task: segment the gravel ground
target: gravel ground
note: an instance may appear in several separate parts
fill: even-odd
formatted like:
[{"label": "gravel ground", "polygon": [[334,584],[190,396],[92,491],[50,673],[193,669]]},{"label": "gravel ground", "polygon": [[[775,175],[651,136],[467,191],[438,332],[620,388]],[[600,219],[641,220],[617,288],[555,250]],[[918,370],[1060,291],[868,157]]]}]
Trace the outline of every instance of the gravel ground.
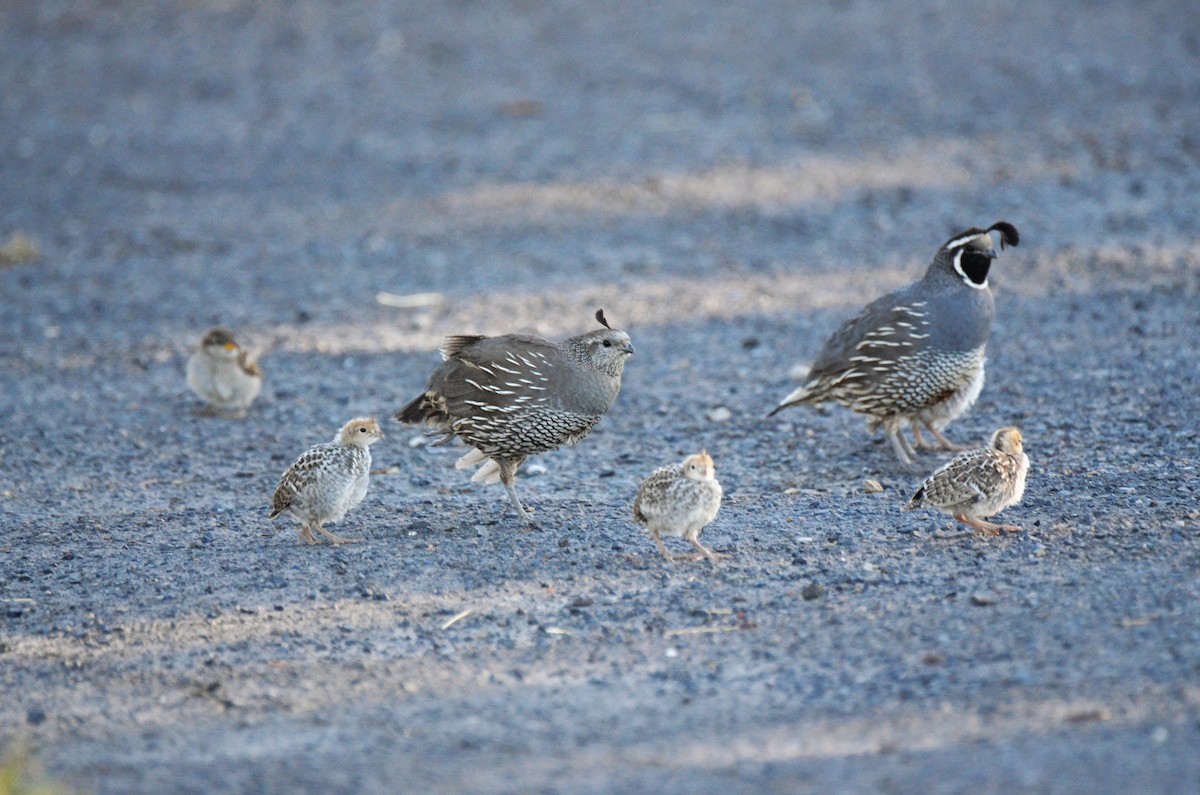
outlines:
[{"label": "gravel ground", "polygon": [[[1187,3],[534,3],[32,2],[0,4],[0,244],[21,231],[40,249],[37,261],[0,264],[0,745],[27,741],[57,778],[94,792],[583,792],[1176,793],[1200,791],[1200,379],[1194,357],[1200,346],[1200,23]],[[847,411],[797,409],[763,420],[834,326],[870,298],[916,277],[947,236],[1003,217],[1019,226],[1023,240],[993,270],[998,313],[983,398],[950,435],[980,441],[1004,423],[1022,427],[1033,468],[1025,502],[1001,515],[1027,532],[990,540],[965,534],[939,514],[898,512],[916,483]],[[498,489],[477,488],[452,467],[456,450],[416,446],[414,430],[387,422],[369,498],[337,529],[366,543],[307,549],[265,519],[276,478],[297,454],[359,413],[387,416],[422,388],[442,333],[530,330],[558,337],[590,328],[598,305],[638,346],[614,410],[580,446],[543,456],[519,484],[543,529],[523,529]],[[704,445],[714,454],[727,502],[703,539],[732,558],[719,565],[665,565],[628,515],[641,476]],[[265,393],[243,422],[197,416],[182,377],[183,358],[207,326],[219,320],[264,349]],[[437,305],[400,309],[377,301],[377,293],[439,293]]]}]

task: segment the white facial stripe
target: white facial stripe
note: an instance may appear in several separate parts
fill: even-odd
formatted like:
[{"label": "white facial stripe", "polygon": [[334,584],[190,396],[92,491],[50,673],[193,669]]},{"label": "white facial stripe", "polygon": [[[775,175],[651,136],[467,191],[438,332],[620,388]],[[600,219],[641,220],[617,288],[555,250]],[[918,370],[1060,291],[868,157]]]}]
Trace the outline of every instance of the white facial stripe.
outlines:
[{"label": "white facial stripe", "polygon": [[982,237],[988,237],[988,247],[991,247],[991,240],[990,235],[974,233],[970,235],[952,240],[945,245],[946,249],[952,249],[960,247]]},{"label": "white facial stripe", "polygon": [[964,251],[960,250],[956,251],[953,257],[953,266],[955,270],[961,278],[964,283],[975,289],[983,290],[988,288],[988,282],[986,277],[981,285],[972,281],[964,272],[961,265],[961,259]]}]

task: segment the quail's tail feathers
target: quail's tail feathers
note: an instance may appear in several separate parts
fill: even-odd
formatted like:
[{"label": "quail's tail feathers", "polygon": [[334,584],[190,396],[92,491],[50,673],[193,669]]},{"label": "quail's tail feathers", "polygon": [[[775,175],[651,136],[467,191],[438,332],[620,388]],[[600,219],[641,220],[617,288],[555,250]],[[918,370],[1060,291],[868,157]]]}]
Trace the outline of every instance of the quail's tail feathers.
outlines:
[{"label": "quail's tail feathers", "polygon": [[433,413],[429,404],[426,394],[422,394],[396,413],[393,418],[400,422],[408,424],[422,424],[431,417]]},{"label": "quail's tail feathers", "polygon": [[777,406],[767,415],[768,418],[774,415],[780,411],[791,406],[815,403],[820,401],[815,399],[814,392],[814,388],[817,382],[810,382],[793,391]]},{"label": "quail's tail feathers", "polygon": [[916,510],[921,507],[925,494],[925,485],[923,484],[916,492],[909,501],[909,502],[901,507],[901,510],[905,512]]}]

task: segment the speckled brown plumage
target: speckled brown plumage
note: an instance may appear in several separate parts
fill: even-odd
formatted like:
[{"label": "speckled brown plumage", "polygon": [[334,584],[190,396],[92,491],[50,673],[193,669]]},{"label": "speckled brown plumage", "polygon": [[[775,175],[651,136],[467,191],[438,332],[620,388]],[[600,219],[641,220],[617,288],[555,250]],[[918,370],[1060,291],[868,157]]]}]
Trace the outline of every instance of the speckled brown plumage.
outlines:
[{"label": "speckled brown plumage", "polygon": [[1019,526],[994,524],[984,519],[1020,502],[1023,497],[1029,465],[1020,431],[1012,426],[995,431],[987,447],[961,453],[927,478],[908,503],[905,510],[931,507],[943,511],[983,533],[995,535],[1002,531],[1016,532],[1022,530]]},{"label": "speckled brown plumage", "polygon": [[647,477],[638,490],[633,507],[634,520],[645,526],[665,559],[671,561],[673,557],[662,542],[662,535],[682,537],[698,550],[700,557],[714,561],[723,556],[713,552],[698,541],[700,531],[714,520],[718,512],[723,494],[722,487],[716,479],[713,461],[706,451],[685,458],[681,463],[660,467]]},{"label": "speckled brown plumage", "polygon": [[302,454],[283,475],[274,493],[272,510],[268,518],[274,519],[286,511],[300,522],[300,542],[311,544],[319,543],[311,531],[315,530],[334,544],[352,541],[324,529],[324,523],[336,523],[364,499],[368,489],[371,460],[369,445],[384,437],[375,418],[362,417],[349,421],[340,431],[332,442],[315,445]]}]

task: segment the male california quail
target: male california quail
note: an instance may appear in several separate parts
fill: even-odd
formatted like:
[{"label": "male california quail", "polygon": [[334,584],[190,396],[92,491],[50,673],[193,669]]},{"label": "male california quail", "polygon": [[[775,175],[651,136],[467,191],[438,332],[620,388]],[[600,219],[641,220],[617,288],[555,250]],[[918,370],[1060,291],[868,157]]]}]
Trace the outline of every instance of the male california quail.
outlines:
[{"label": "male california quail", "polygon": [[684,538],[700,552],[699,556],[689,556],[694,560],[706,558],[715,563],[716,559],[724,556],[713,552],[698,541],[699,532],[717,516],[723,494],[722,487],[716,479],[713,461],[706,451],[685,458],[682,462],[661,467],[653,472],[640,486],[633,507],[634,518],[637,522],[645,525],[663,557],[669,562],[673,558],[661,540],[662,535]]},{"label": "male california quail", "polygon": [[1019,502],[1023,497],[1029,465],[1020,431],[1012,426],[995,431],[987,447],[967,451],[958,455],[927,478],[903,510],[931,507],[946,512],[958,520],[985,534],[998,535],[1000,531],[1019,532],[1022,528],[1011,525],[999,525],[983,520]]},{"label": "male california quail", "polygon": [[442,364],[432,373],[426,391],[394,415],[399,422],[428,425],[444,436],[437,444],[448,443],[455,435],[474,448],[459,460],[459,468],[483,464],[471,480],[489,483],[502,482],[517,513],[527,522],[532,522],[517,496],[514,483],[516,471],[528,456],[580,441],[609,409],[618,394],[627,357],[635,351],[626,332],[610,328],[600,309],[594,317],[605,327],[556,343],[533,335],[513,334],[498,336],[447,336],[441,345]]},{"label": "male california quail", "polygon": [[246,410],[259,394],[263,381],[262,372],[251,356],[235,342],[230,331],[223,328],[212,328],[203,338],[199,346],[190,356],[186,365],[186,380],[193,392],[208,404],[209,409],[235,413],[236,416],[243,416]]},{"label": "male california quail", "polygon": [[1019,232],[1011,223],[999,221],[987,229],[971,228],[954,236],[939,249],[922,279],[871,302],[855,317],[845,322],[825,343],[809,373],[806,383],[787,396],[768,416],[790,406],[835,402],[869,416],[871,428],[883,427],[900,461],[911,468],[916,455],[902,432],[902,422],[909,421],[920,444],[918,424],[925,425],[946,449],[959,450],[941,432],[941,428],[968,410],[983,388],[985,355],[994,313],[993,297],[988,284],[988,270],[997,254],[990,233],[997,230],[1002,248],[1019,244]]},{"label": "male california quail", "polygon": [[348,511],[360,503],[367,494],[371,461],[369,445],[385,436],[374,418],[361,417],[347,422],[331,442],[315,445],[302,454],[283,475],[275,491],[270,519],[274,519],[282,513],[288,512],[301,523],[299,541],[310,544],[319,543],[311,531],[315,529],[332,543],[338,544],[352,541],[326,530],[322,525],[340,521]]}]

